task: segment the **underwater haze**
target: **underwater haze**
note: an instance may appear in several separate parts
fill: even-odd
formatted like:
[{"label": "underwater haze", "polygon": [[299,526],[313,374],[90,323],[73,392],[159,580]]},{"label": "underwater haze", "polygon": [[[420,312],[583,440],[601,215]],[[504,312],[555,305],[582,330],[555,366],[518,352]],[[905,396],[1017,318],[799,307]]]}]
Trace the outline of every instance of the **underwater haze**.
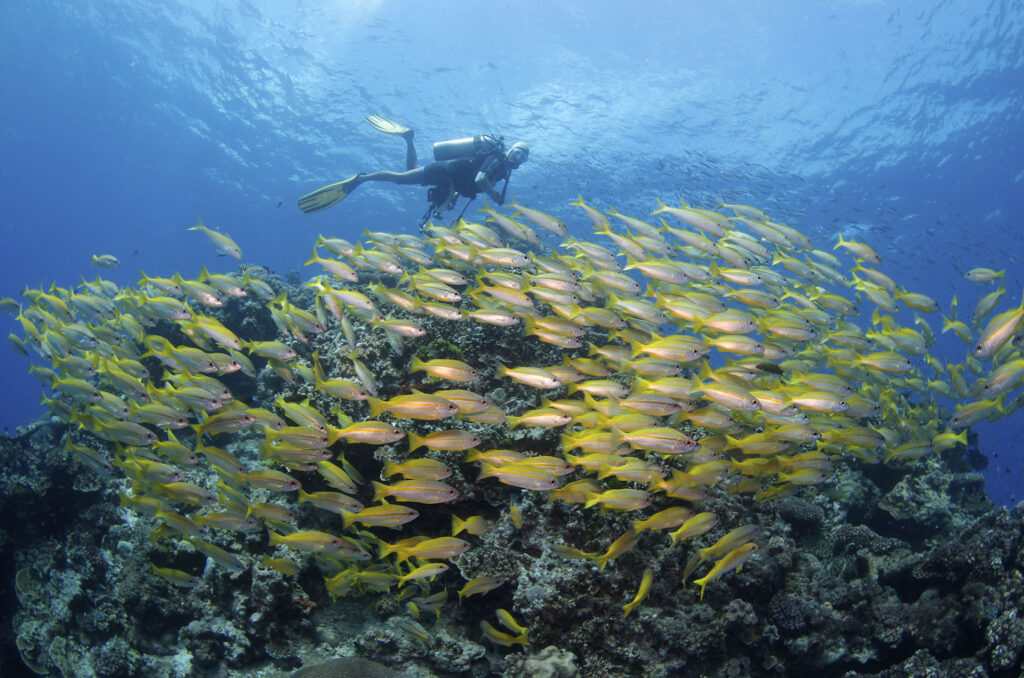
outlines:
[{"label": "underwater haze", "polygon": [[[967,311],[995,286],[970,283],[963,274],[974,266],[1005,270],[1006,303],[1019,304],[1024,272],[1024,5],[1014,0],[773,2],[644,2],[635,10],[619,2],[478,2],[350,1],[200,2],[7,0],[0,5],[0,126],[2,233],[0,296],[18,297],[23,287],[71,286],[100,274],[120,285],[134,284],[139,274],[197,276],[200,266],[234,271],[192,227],[198,220],[232,235],[250,261],[283,275],[301,269],[317,233],[356,240],[364,229],[414,233],[426,203],[424,187],[370,184],[333,209],[307,216],[295,206],[299,196],[360,171],[404,168],[401,140],[375,132],[362,118],[378,112],[414,127],[421,160],[429,157],[430,142],[490,132],[530,144],[531,160],[513,174],[510,190],[520,201],[562,218],[576,235],[590,233],[590,224],[569,202],[580,194],[595,206],[647,218],[658,197],[713,209],[720,202],[753,204],[829,249],[840,235],[869,243],[907,287],[936,298],[947,315],[954,293]],[[976,427],[993,502],[1014,504],[1021,498],[1023,411]],[[1,352],[0,424],[12,431],[41,415],[40,384],[26,373],[26,360],[7,348]],[[939,359],[962,361],[967,346],[947,332],[932,351]],[[120,267],[102,270],[90,264],[92,254],[113,254]],[[3,316],[4,331],[17,331],[13,316]]]}]

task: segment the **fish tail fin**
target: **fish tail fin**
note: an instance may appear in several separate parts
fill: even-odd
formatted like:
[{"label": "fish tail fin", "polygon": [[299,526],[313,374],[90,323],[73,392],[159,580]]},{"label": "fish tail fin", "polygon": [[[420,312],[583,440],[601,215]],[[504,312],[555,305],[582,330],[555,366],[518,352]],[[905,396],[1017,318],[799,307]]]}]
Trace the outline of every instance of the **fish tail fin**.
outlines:
[{"label": "fish tail fin", "polygon": [[343,527],[346,528],[350,527],[353,523],[355,519],[355,514],[352,512],[341,508],[341,513],[343,521]]},{"label": "fish tail fin", "polygon": [[563,457],[567,451],[575,448],[576,444],[576,440],[571,434],[567,433],[562,433],[560,437],[561,446],[563,451]]},{"label": "fish tail fin", "polygon": [[[306,261],[303,265],[310,265],[314,263],[317,263],[320,259],[317,247],[320,243],[319,239],[314,245],[313,250],[313,257]],[[322,236],[319,237],[322,238]]]},{"label": "fish tail fin", "polygon": [[266,460],[274,458],[274,447],[266,440],[264,440],[260,448],[259,453],[260,458]]},{"label": "fish tail fin", "polygon": [[454,514],[452,514],[452,521],[451,536],[456,536],[460,533],[466,529],[466,525],[467,521],[464,521]]},{"label": "fish tail fin", "polygon": [[385,402],[372,396],[368,396],[367,400],[370,410],[370,417],[376,417],[386,410]]},{"label": "fish tail fin", "polygon": [[497,467],[491,464],[485,462],[481,462],[480,467],[480,471],[477,480],[495,476],[494,472]]},{"label": "fish tail fin", "polygon": [[[409,445],[409,452],[411,453],[420,447],[424,444],[422,437],[411,431],[407,433]],[[394,464],[392,464],[392,468],[394,468]],[[385,469],[387,469],[387,465]]]}]

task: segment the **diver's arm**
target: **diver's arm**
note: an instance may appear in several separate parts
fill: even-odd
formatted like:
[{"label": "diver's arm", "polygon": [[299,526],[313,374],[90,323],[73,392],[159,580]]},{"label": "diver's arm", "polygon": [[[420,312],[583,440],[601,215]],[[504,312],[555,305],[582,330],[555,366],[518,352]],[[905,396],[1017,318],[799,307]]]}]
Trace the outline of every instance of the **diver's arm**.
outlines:
[{"label": "diver's arm", "polygon": [[485,193],[495,202],[500,206],[504,202],[503,197],[494,187],[494,185],[485,171],[481,170],[477,174],[474,182],[479,191]]},{"label": "diver's arm", "polygon": [[492,155],[485,160],[480,167],[475,177],[474,182],[479,192],[484,192],[495,202],[501,206],[504,202],[504,195],[496,190],[495,184],[503,178],[502,173],[503,166],[501,160],[503,156],[496,156]]}]

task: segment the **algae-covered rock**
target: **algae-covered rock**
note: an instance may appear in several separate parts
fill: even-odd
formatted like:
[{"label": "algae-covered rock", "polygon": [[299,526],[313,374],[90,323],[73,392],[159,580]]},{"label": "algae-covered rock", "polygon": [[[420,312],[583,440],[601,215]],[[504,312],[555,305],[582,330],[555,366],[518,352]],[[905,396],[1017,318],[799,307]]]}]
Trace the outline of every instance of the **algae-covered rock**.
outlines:
[{"label": "algae-covered rock", "polygon": [[576,678],[579,674],[575,661],[575,655],[552,646],[547,646],[535,654],[529,655],[515,655],[507,657],[504,664],[503,675],[509,678]]},{"label": "algae-covered rock", "polygon": [[348,657],[335,659],[301,668],[290,675],[290,678],[403,678],[404,674],[394,670],[387,666],[368,659],[355,657]]}]

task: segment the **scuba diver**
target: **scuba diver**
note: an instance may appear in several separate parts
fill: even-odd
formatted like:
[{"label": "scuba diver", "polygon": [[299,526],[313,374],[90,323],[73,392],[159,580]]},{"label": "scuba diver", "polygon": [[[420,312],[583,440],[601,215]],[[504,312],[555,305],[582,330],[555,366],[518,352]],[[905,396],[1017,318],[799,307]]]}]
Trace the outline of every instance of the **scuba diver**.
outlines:
[{"label": "scuba diver", "polygon": [[[414,130],[379,115],[366,116],[366,121],[380,132],[402,136],[406,142],[406,172],[396,172],[384,170],[369,173],[360,173],[342,181],[326,186],[300,198],[297,204],[304,213],[312,213],[334,205],[342,200],[361,184],[368,181],[380,181],[398,184],[413,184],[431,186],[428,192],[429,205],[420,222],[421,229],[432,215],[437,219],[441,219],[442,213],[453,208],[459,196],[470,198],[462,214],[478,193],[485,193],[499,205],[504,203],[511,172],[528,159],[529,149],[525,143],[517,142],[506,150],[502,139],[484,135],[435,143],[433,147],[434,161],[423,167],[417,167],[417,156],[413,141]],[[504,184],[500,192],[495,187],[502,179]]]}]

